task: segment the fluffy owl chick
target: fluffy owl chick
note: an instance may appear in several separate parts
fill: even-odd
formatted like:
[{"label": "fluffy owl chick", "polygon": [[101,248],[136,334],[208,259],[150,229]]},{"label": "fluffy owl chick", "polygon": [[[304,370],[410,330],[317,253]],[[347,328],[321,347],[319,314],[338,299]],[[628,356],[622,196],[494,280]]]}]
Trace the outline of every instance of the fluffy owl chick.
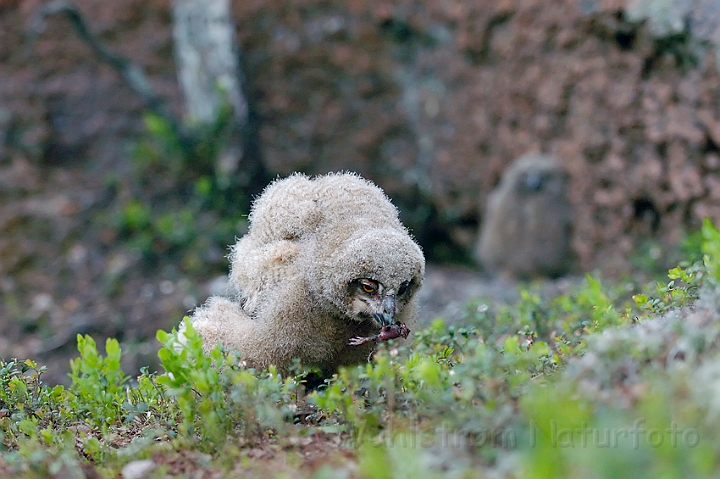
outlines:
[{"label": "fluffy owl chick", "polygon": [[211,349],[218,343],[238,351],[249,366],[262,369],[274,364],[281,373],[287,373],[296,357],[303,365],[317,367],[328,376],[339,366],[365,361],[374,346],[371,342],[350,344],[352,338],[374,336],[386,325],[411,324],[416,316],[416,292],[421,285],[424,273],[424,255],[399,220],[397,210],[378,187],[356,175],[345,173],[322,176],[312,179],[298,173],[272,183],[254,203],[249,218],[249,231],[231,250],[229,283],[233,294],[230,298],[213,297],[193,314],[193,325],[203,338],[205,349]]},{"label": "fluffy owl chick", "polygon": [[566,273],[570,262],[570,247],[572,224],[572,209],[566,195],[567,185],[567,173],[555,158],[543,155],[527,155],[516,160],[504,173],[499,184],[489,197],[482,228],[475,250],[475,258],[488,269],[504,276],[525,279],[543,276],[555,277]]}]

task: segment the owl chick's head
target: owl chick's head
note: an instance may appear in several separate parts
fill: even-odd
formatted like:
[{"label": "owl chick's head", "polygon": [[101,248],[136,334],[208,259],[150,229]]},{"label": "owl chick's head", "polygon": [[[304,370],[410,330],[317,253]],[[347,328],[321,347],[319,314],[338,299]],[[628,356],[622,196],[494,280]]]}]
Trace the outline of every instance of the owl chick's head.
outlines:
[{"label": "owl chick's head", "polygon": [[514,162],[503,177],[503,182],[507,182],[506,188],[512,188],[519,198],[530,197],[541,195],[548,197],[561,197],[565,195],[568,181],[568,174],[558,160],[552,156],[531,154],[520,158]]},{"label": "owl chick's head", "polygon": [[319,294],[348,319],[358,321],[375,320],[379,326],[394,323],[397,317],[402,317],[403,310],[413,299],[415,293],[421,285],[424,274],[424,257],[419,247],[412,239],[406,231],[393,228],[375,228],[355,232],[320,264],[318,274],[324,278],[317,284],[320,288]]}]

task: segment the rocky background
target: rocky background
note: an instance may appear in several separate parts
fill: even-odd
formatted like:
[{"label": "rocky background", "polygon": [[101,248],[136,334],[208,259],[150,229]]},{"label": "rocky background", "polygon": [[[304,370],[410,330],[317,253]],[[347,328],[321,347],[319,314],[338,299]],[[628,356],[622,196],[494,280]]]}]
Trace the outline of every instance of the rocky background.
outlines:
[{"label": "rocky background", "polygon": [[[384,187],[432,261],[468,264],[488,195],[511,160],[532,150],[553,154],[562,161],[571,175],[571,200],[577,213],[573,246],[577,272],[599,268],[608,276],[629,272],[634,252],[648,244],[655,244],[655,257],[662,258],[707,216],[720,223],[720,73],[711,42],[717,42],[720,7],[711,1],[677,1],[677,11],[649,18],[653,1],[518,0],[486,1],[316,1],[242,0],[233,4],[257,152],[268,178],[249,178],[248,197],[272,177],[296,171],[323,173],[332,170],[355,170]],[[129,241],[116,220],[137,197],[180,208],[190,195],[160,170],[149,180],[137,181],[139,139],[146,135],[142,102],[113,69],[102,63],[63,17],[35,18],[40,0],[0,0],[0,356],[63,358],[73,350],[75,334],[84,332],[121,338],[131,368],[153,361],[155,346],[150,340],[158,328],[169,328],[222,283],[212,279],[226,271],[222,248],[243,232],[242,221],[193,256],[148,261]],[[76,0],[105,47],[136,62],[178,117],[182,107],[173,54],[169,0]],[[191,220],[209,230],[217,217],[205,212]]]}]

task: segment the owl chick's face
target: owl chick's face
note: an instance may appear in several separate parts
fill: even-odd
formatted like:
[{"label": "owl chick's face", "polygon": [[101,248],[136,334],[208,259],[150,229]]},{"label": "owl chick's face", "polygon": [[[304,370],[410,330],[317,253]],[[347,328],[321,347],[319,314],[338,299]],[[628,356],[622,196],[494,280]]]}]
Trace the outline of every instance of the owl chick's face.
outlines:
[{"label": "owl chick's face", "polygon": [[516,189],[519,194],[528,196],[541,194],[555,196],[562,196],[566,189],[566,185],[568,181],[568,176],[564,171],[557,169],[538,169],[522,172],[518,177],[516,184]]},{"label": "owl chick's face", "polygon": [[361,321],[372,319],[381,327],[395,323],[395,317],[408,302],[414,291],[413,280],[405,281],[397,285],[387,286],[373,279],[367,278],[363,278],[352,281],[349,285],[349,313],[352,318]]}]

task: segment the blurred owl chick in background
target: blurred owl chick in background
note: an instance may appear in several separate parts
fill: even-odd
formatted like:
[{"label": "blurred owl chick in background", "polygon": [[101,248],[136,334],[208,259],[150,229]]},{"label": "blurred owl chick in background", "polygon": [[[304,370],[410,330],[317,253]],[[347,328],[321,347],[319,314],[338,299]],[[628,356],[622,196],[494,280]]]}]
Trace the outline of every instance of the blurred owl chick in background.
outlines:
[{"label": "blurred owl chick in background", "polygon": [[474,251],[475,257],[486,269],[505,278],[528,279],[540,277],[557,277],[566,274],[570,265],[572,225],[572,208],[567,197],[568,175],[556,159],[547,155],[531,154],[519,158],[512,163],[504,173],[499,184],[489,197],[479,237]]},{"label": "blurred owl chick in background", "polygon": [[355,174],[344,173],[312,178],[299,174],[271,183],[254,203],[249,218],[249,231],[232,249],[229,281],[232,297],[213,297],[193,314],[191,321],[203,339],[204,346],[208,351],[220,343],[230,350],[237,350],[248,366],[263,369],[275,364],[281,374],[288,373],[296,357],[305,366],[319,368],[324,376],[329,376],[340,366],[366,361],[378,338],[407,336],[407,324],[412,324],[416,317],[416,294],[423,280],[425,263],[423,254],[399,219],[397,210],[380,188]]}]

